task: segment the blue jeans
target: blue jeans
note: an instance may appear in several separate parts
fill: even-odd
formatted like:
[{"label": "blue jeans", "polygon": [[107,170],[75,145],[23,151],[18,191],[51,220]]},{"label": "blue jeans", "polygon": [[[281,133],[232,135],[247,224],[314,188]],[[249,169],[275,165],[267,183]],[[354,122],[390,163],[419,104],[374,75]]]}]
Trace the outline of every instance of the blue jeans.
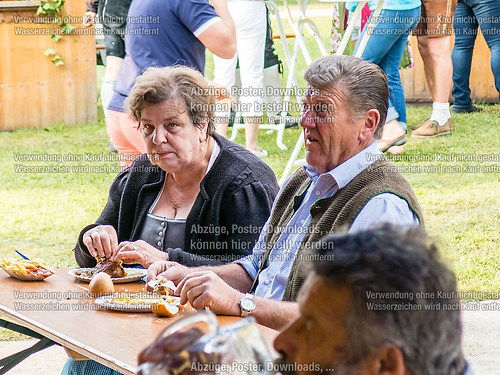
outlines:
[{"label": "blue jeans", "polygon": [[[413,29],[417,26],[420,15],[420,7],[408,10],[382,10],[379,17],[380,21],[376,24],[374,29],[370,31],[371,35],[361,57],[380,66],[387,76],[389,89],[389,107],[395,109],[399,115],[399,122],[406,124],[406,106],[404,93],[399,72],[399,65],[405,49],[408,37]],[[362,34],[363,36],[368,30],[368,22]]]},{"label": "blue jeans", "polygon": [[454,105],[458,107],[467,107],[472,105],[471,92],[469,83],[473,50],[479,26],[491,52],[491,67],[494,77],[496,90],[500,92],[500,33],[498,30],[499,24],[494,22],[500,18],[500,0],[459,0],[456,9],[454,21],[455,42],[452,54],[453,70],[453,87],[452,94],[455,100]]}]

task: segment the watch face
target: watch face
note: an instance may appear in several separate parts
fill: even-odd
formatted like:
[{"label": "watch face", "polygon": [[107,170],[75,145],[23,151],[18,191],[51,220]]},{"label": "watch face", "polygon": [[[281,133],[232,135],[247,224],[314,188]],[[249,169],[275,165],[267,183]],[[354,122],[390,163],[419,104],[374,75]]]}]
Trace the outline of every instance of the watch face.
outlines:
[{"label": "watch face", "polygon": [[246,311],[250,311],[254,309],[255,305],[254,301],[252,299],[248,298],[243,298],[240,303],[242,309]]}]

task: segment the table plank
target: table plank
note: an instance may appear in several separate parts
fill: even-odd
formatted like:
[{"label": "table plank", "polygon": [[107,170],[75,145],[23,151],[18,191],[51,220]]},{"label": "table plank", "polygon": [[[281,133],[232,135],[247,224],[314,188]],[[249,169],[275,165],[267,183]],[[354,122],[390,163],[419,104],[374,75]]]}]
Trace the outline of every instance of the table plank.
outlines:
[{"label": "table plank", "polygon": [[[162,330],[177,318],[160,318],[151,313],[135,313],[98,310],[88,292],[88,284],[77,281],[64,270],[57,270],[54,275],[41,282],[25,282],[14,279],[0,271],[0,312],[19,324],[23,325],[84,356],[95,360],[125,374],[134,374],[137,370],[137,357],[139,352],[151,343]],[[145,291],[145,284],[141,282],[115,285],[116,291]],[[261,331],[266,342],[270,343],[278,332],[261,326]],[[218,322],[223,325],[238,321],[238,317],[221,317]]]}]

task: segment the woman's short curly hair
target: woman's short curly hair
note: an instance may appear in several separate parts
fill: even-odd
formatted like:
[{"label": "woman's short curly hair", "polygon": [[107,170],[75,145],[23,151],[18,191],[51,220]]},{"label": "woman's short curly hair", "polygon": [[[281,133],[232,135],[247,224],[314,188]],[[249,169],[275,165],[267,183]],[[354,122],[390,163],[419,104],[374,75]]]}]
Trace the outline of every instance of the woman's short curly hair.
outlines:
[{"label": "woman's short curly hair", "polygon": [[131,116],[137,121],[141,120],[142,111],[147,104],[155,104],[170,100],[179,100],[184,103],[190,118],[194,125],[201,128],[204,122],[208,122],[207,129],[207,136],[213,134],[215,130],[214,117],[215,98],[212,94],[213,90],[200,72],[186,66],[171,66],[169,67],[151,67],[144,71],[142,75],[138,77],[125,102],[125,107]]}]

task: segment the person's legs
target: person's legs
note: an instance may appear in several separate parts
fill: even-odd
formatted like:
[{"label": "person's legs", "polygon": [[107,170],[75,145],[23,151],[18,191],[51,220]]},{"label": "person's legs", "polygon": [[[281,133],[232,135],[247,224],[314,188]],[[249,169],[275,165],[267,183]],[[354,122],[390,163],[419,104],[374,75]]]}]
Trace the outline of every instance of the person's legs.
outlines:
[{"label": "person's legs", "polygon": [[236,71],[236,67],[238,56],[236,55],[232,58],[228,59],[224,59],[217,56],[213,54],[214,64],[214,77],[213,82],[227,89],[231,93],[233,88],[235,84]]},{"label": "person's legs", "polygon": [[[223,59],[215,55],[214,56],[214,83],[228,90],[228,95],[230,96],[236,80],[236,75],[237,55],[230,59]],[[214,112],[215,131],[219,134],[225,137],[227,136],[227,132],[231,111],[232,100],[228,96],[228,98],[220,101],[216,103],[216,109]]]},{"label": "person's legs", "polygon": [[491,52],[491,57],[490,61],[496,89],[500,94],[500,34],[498,31],[498,21],[500,18],[500,2],[497,0],[470,0],[470,4],[472,5],[472,9],[476,17],[486,42]]},{"label": "person's legs", "polygon": [[[386,56],[387,62],[386,67],[384,70],[387,76],[388,83],[390,94],[390,105],[392,105],[399,114],[399,121],[404,124],[404,129],[406,132],[406,105],[405,98],[400,76],[399,69],[400,62],[406,47],[407,35],[403,35],[398,39],[396,40],[391,49]],[[415,19],[415,25],[416,23],[416,17]]]},{"label": "person's legs", "polygon": [[243,113],[245,125],[246,148],[261,156],[265,156],[266,153],[257,146],[258,131],[261,120],[264,91],[263,81],[264,71],[264,57],[266,26],[266,20],[265,5],[263,2],[245,1],[233,1],[228,4],[232,16],[235,21],[237,29],[237,45],[243,96],[242,94],[239,99],[241,107],[246,113]]},{"label": "person's legs", "polygon": [[[415,9],[402,11],[387,10],[383,10],[380,15],[380,19],[385,21],[376,25],[365,48],[361,57],[366,60],[371,61],[379,65],[387,75],[390,95],[389,100],[390,113],[394,114],[394,116],[389,116],[384,127],[382,138],[378,143],[379,147],[382,151],[387,151],[396,146],[400,147],[405,141],[404,137],[406,130],[406,105],[402,86],[399,73],[399,66],[406,44],[407,38],[412,29],[416,26],[420,12],[420,7]],[[404,148],[398,148],[397,153],[403,152]],[[367,33],[367,27],[363,32]]]},{"label": "person's legs", "polygon": [[123,58],[108,55],[106,58],[106,67],[104,75],[102,79],[101,86],[100,96],[103,110],[107,109],[110,102],[114,93],[113,88],[120,69],[123,61]]},{"label": "person's legs", "polygon": [[127,167],[141,154],[146,152],[143,138],[138,130],[136,122],[132,120],[127,113],[110,110],[106,110],[106,129],[109,136],[120,157],[120,165],[123,167]]},{"label": "person's legs", "polygon": [[421,23],[417,29],[418,33],[418,43],[420,54],[423,60],[426,79],[433,103],[433,109],[429,120],[419,126],[412,128],[416,129],[425,124],[435,122],[440,126],[451,126],[451,117],[448,100],[452,83],[452,65],[450,47],[450,36],[452,33],[452,24],[457,0],[422,0],[422,13],[423,17]]},{"label": "person's legs", "polygon": [[452,79],[452,65],[450,49],[450,36],[431,37],[423,35],[418,37],[418,44],[420,53],[424,62],[424,70],[426,75],[426,79],[431,95],[433,102],[448,102],[449,93]]},{"label": "person's legs", "polygon": [[452,129],[452,123],[448,99],[452,82],[452,74],[453,70],[449,46],[452,26],[457,0],[422,0],[425,16],[417,29],[420,33],[418,35],[419,50],[424,63],[424,68],[426,75],[426,80],[430,91],[433,102],[433,109],[430,118],[421,124],[413,127],[412,136],[426,138],[450,134]]},{"label": "person's legs", "polygon": [[[392,104],[401,117],[399,121],[406,122],[406,108],[403,90],[399,74],[399,65],[406,46],[407,37],[416,25],[420,12],[420,7],[415,9],[399,11],[391,10],[382,10],[379,18],[384,21],[377,24],[372,31],[369,40],[361,57],[366,60],[376,63],[382,68],[388,77],[391,104]],[[363,35],[368,31],[367,27],[363,30]]]},{"label": "person's legs", "polygon": [[[100,94],[103,110],[107,109],[114,92],[113,88],[125,56],[125,45],[124,36],[126,24],[125,20],[128,10],[129,2],[126,1],[121,4],[113,4],[114,6],[108,13],[112,10],[113,14],[101,18],[103,25],[103,29],[105,36],[106,64],[104,76],[102,80],[101,90]],[[113,22],[108,18],[113,16]]]},{"label": "person's legs", "polygon": [[227,137],[227,133],[231,114],[231,109],[233,102],[231,98],[225,98],[221,100],[216,100],[215,108],[214,113],[214,118],[215,132],[223,137]]},{"label": "person's legs", "polygon": [[473,51],[475,41],[478,29],[478,24],[471,7],[464,2],[460,0],[457,5],[454,21],[455,39],[452,55],[453,69],[453,85],[452,94],[454,98],[454,108],[468,108],[472,107],[471,93],[469,83]]},{"label": "person's legs", "polygon": [[433,103],[433,108],[430,119],[437,121],[440,125],[444,125],[451,117],[448,98],[452,84],[452,63],[450,49],[450,36],[431,37],[427,36],[418,36],[419,51],[424,62],[424,69],[427,82]]},{"label": "person's legs", "polygon": [[[406,142],[406,121],[400,122],[400,118],[406,119],[406,107],[404,99],[404,93],[396,87],[398,79],[401,87],[401,83],[399,79],[399,69],[393,65],[393,60],[398,61],[392,53],[392,52],[397,53],[397,46],[398,42],[396,42],[391,50],[379,63],[379,65],[386,74],[388,79],[389,93],[389,106],[385,124],[384,124],[382,136],[377,142],[378,147],[380,151],[395,154],[399,154],[404,152],[404,145]],[[401,107],[401,99],[396,96],[402,95],[402,104],[404,113],[402,117],[396,108],[396,103]],[[394,77],[394,71],[397,76],[398,77]]]},{"label": "person's legs", "polygon": [[281,75],[279,71],[279,64],[274,65],[264,69],[264,82],[265,94],[264,101],[266,105],[268,118],[272,119],[275,118],[282,109],[283,103],[283,90],[281,90]]},{"label": "person's legs", "polygon": [[[361,56],[362,59],[372,62],[380,66],[380,63],[396,41],[400,35],[398,36],[401,32],[398,24],[391,23],[387,21],[384,21],[376,24],[374,28],[371,32],[370,37]],[[387,20],[395,19],[396,11],[390,10],[382,10],[379,16],[380,19]],[[361,41],[368,30],[368,25],[364,30],[359,38]],[[359,47],[358,43],[354,50],[353,55],[355,55]],[[372,18],[369,18],[367,25],[370,23]]]},{"label": "person's legs", "polygon": [[264,96],[264,102],[269,123],[274,123],[277,121],[277,117],[283,109],[283,91],[281,88],[281,76],[283,72],[283,68],[282,63],[276,53],[274,46],[273,33],[269,16],[269,11],[266,5],[266,30],[265,41],[264,64],[264,74],[263,79],[265,91]]}]

